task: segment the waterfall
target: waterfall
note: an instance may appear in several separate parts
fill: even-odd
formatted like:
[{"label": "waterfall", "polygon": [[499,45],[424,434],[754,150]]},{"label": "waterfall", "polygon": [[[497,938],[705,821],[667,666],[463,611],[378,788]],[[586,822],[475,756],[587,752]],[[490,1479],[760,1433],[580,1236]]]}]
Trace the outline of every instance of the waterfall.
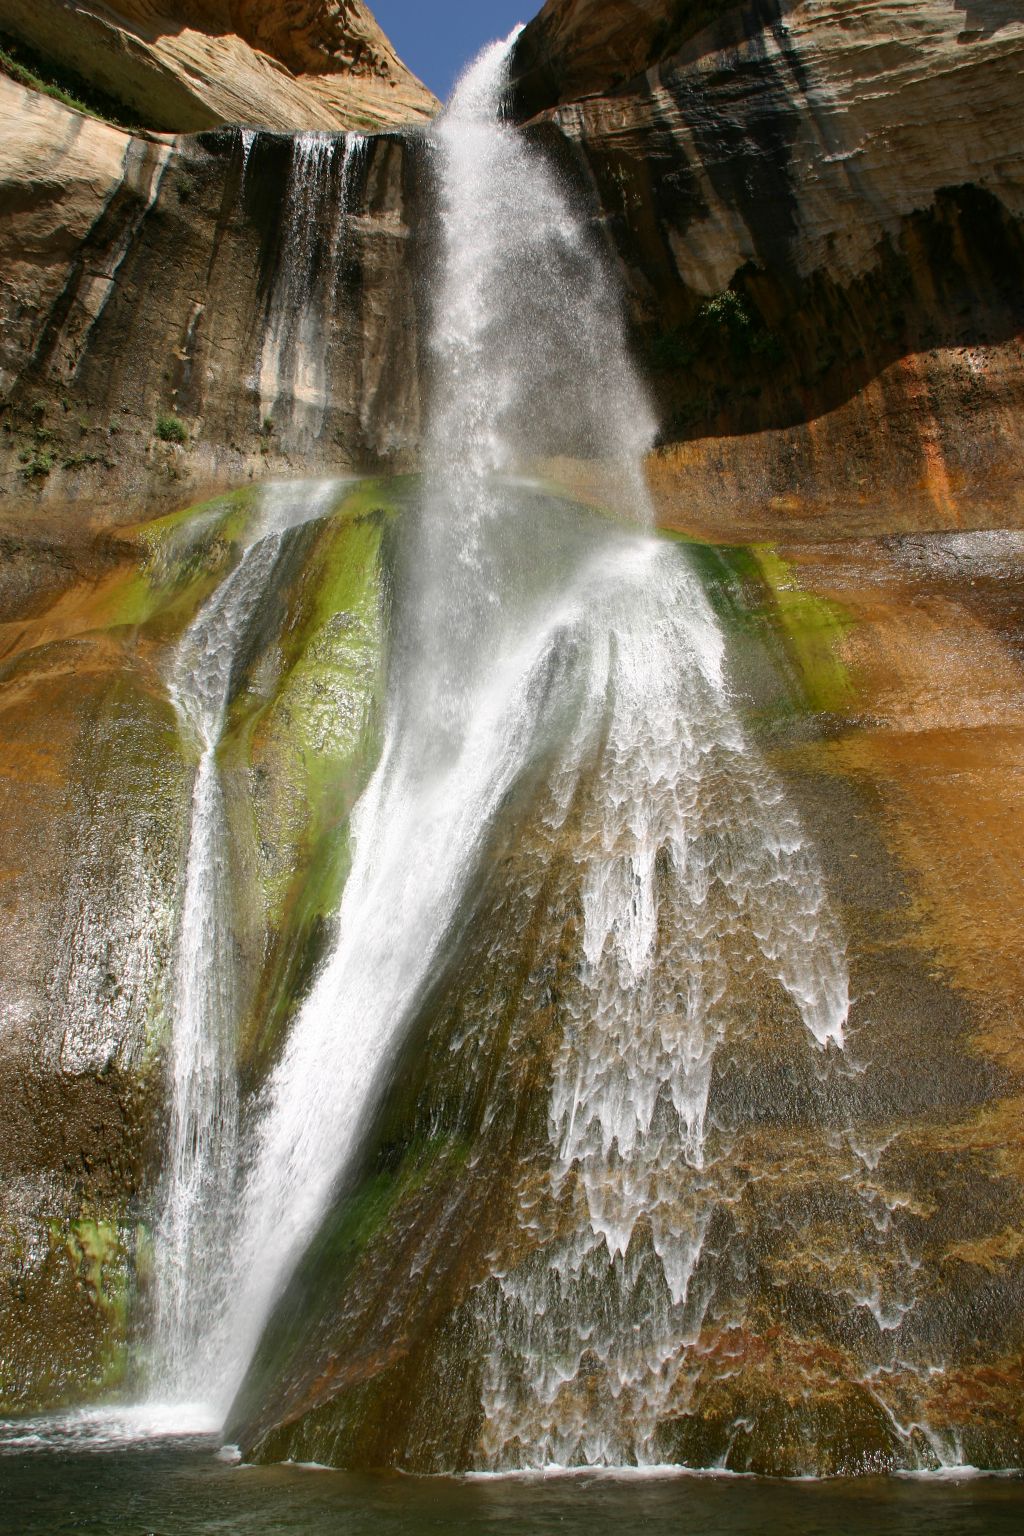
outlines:
[{"label": "waterfall", "polygon": [[[294,138],[283,220],[281,262],[271,291],[254,389],[258,392],[262,419],[271,421],[286,443],[302,446],[319,436],[327,406],[327,380],[323,320],[333,310],[338,269],[345,235],[347,207],[353,174],[368,141],[359,132],[341,136],[320,132],[304,132]],[[243,175],[249,147],[243,142]]]},{"label": "waterfall", "polygon": [[582,917],[578,985],[560,997],[564,1034],[555,1056],[548,1112],[550,1151],[547,1182],[524,1186],[518,1215],[528,1257],[481,1288],[478,1313],[490,1345],[483,1374],[484,1423],[478,1465],[493,1468],[658,1463],[658,1426],[679,1396],[680,1356],[695,1339],[716,1282],[693,1287],[712,1219],[729,1201],[730,1145],[710,1152],[709,1099],[718,1053],[750,1036],[750,979],[761,973],[782,986],[802,1021],[806,1051],[825,1083],[832,1073],[848,1010],[848,981],[840,933],[828,908],[820,867],[780,786],[746,739],[729,701],[722,643],[697,580],[676,551],[653,539],[632,538],[578,616],[578,644],[586,659],[586,702],[552,778],[548,824],[553,848],[572,807],[576,892]]},{"label": "waterfall", "polygon": [[[428,139],[435,169],[441,234],[431,345],[434,387],[421,506],[406,531],[381,760],[352,817],[352,861],[331,951],[297,1017],[258,1107],[235,1230],[236,1262],[219,1401],[226,1410],[271,1310],[344,1177],[388,1067],[454,925],[495,819],[528,771],[551,771],[552,828],[591,779],[577,854],[584,919],[580,1013],[555,1065],[550,1111],[552,1191],[578,1170],[577,1228],[544,1245],[529,1275],[481,1296],[497,1327],[485,1374],[484,1458],[489,1465],[638,1459],[614,1437],[584,1448],[553,1406],[558,1375],[595,1338],[609,1357],[633,1334],[626,1303],[592,1317],[587,1303],[611,1274],[624,1298],[623,1257],[641,1220],[651,1228],[665,1302],[639,1369],[650,1373],[667,1334],[686,1325],[687,1292],[708,1218],[700,1190],[711,1067],[728,1018],[722,1003],[738,956],[754,954],[793,1002],[811,1054],[826,1057],[841,1048],[849,998],[844,954],[816,860],[779,786],[745,739],[729,697],[722,637],[697,579],[676,547],[655,537],[642,467],[655,424],[628,355],[618,297],[585,225],[545,161],[499,116],[512,37],[472,65]],[[546,465],[560,454],[587,462],[609,516],[556,540],[538,519]]]},{"label": "waterfall", "polygon": [[184,633],[175,655],[169,685],[183,733],[200,750],[192,800],[170,1045],[170,1119],[155,1257],[156,1322],[150,1389],[164,1401],[206,1402],[228,1270],[222,1240],[233,1208],[238,1149],[239,1104],[235,1060],[236,1006],[226,814],[216,756],[230,701],[234,668],[274,575],[287,529],[325,514],[337,496],[337,480],[267,486],[262,490],[252,526],[236,563]]}]

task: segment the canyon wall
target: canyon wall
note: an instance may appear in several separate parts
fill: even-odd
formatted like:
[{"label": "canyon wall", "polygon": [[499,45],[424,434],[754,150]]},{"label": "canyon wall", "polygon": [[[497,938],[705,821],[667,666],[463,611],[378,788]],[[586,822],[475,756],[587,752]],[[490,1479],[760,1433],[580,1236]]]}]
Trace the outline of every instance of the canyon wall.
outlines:
[{"label": "canyon wall", "polygon": [[[751,982],[755,1039],[723,1064],[727,1104],[764,1096],[733,1204],[758,1270],[757,1315],[710,1317],[663,1446],[666,1457],[772,1472],[880,1470],[922,1446],[918,1414],[978,1464],[1019,1464],[1024,1184],[1022,638],[1022,144],[1019,130],[1024,23],[1002,0],[690,4],[553,0],[519,40],[513,105],[534,143],[559,164],[624,284],[632,332],[662,423],[649,472],[663,522],[723,546],[690,549],[725,628],[744,721],[813,833],[849,944],[856,1060],[872,1067],[857,1091],[858,1183],[876,1203],[881,1233],[917,1265],[921,1297],[893,1327],[940,1371],[858,1377],[879,1299],[835,1245],[847,1176],[822,1152],[772,988]],[[422,343],[430,246],[429,155],[415,129],[343,144],[221,127],[183,138],[118,131],[0,79],[0,422],[2,907],[11,956],[4,978],[0,1090],[12,1113],[3,1171],[4,1407],[17,1411],[107,1395],[131,1384],[160,1164],[167,997],[194,760],[176,727],[165,679],[176,639],[237,554],[249,494],[179,510],[206,489],[303,472],[415,468],[429,378]],[[563,939],[570,849],[549,845],[541,816],[524,837],[495,834],[492,860],[403,1057],[401,1087],[381,1110],[358,1167],[273,1324],[234,1428],[252,1454],[438,1470],[473,1458],[484,1320],[471,1295],[501,1262],[519,1262],[510,1210],[534,1188],[558,1011],[576,984]],[[240,673],[223,757],[238,861],[236,957],[247,1000],[242,1046],[246,1087],[259,1080],[316,960],[344,872],[330,862],[371,756],[325,736],[327,720],[371,721],[389,587],[384,536],[400,509],[393,485],[356,492],[330,525],[297,538],[281,589]],[[267,54],[286,45],[254,6],[232,32]],[[318,53],[300,25],[286,68],[316,72]],[[814,1395],[816,1438],[793,1407],[795,1377]],[[864,1330],[836,1321],[833,1293],[845,1287]],[[529,975],[519,945],[541,924],[540,966]],[[586,465],[559,464],[558,475],[587,498]]]},{"label": "canyon wall", "polygon": [[[863,6],[852,0],[791,4],[604,6],[549,3],[516,45],[513,104],[537,146],[562,166],[624,286],[634,341],[658,409],[662,432],[650,473],[664,523],[722,538],[1004,525],[1021,519],[1020,337],[1024,318],[1024,157],[1017,129],[1024,23],[1003,0],[965,10],[953,0]],[[287,141],[225,133],[186,138],[128,137],[0,80],[4,357],[0,490],[9,505],[83,497],[112,505],[136,493],[170,500],[295,461],[371,468],[405,467],[417,457],[425,369],[418,348],[430,163],[414,130],[374,138],[341,189],[341,150],[304,201],[295,194],[310,165]],[[335,287],[322,324],[320,379],[283,378],[277,424],[267,398],[283,263],[301,225],[313,282],[335,262]],[[154,435],[158,416],[180,419],[188,442],[170,445]]]},{"label": "canyon wall", "polygon": [[623,274],[632,322],[660,412],[663,443],[651,471],[665,521],[730,537],[765,531],[878,531],[912,527],[1001,526],[1022,517],[1020,339],[1024,318],[1024,144],[1019,131],[1024,21],[1012,0],[750,0],[743,4],[550,0],[516,45],[513,105],[532,133],[591,194],[599,235]]},{"label": "canyon wall", "polygon": [[128,519],[133,498],[169,507],[209,487],[304,467],[404,468],[416,457],[420,419],[420,293],[409,234],[422,202],[421,145],[415,136],[375,134],[346,158],[344,142],[224,130],[178,139],[131,137],[0,77],[0,206],[4,213],[0,234],[0,395],[0,498],[14,512],[38,501],[84,503]]},{"label": "canyon wall", "polygon": [[227,123],[281,130],[378,128],[430,118],[437,109],[436,99],[405,67],[362,0],[119,0],[113,5],[67,0],[5,0],[0,30],[29,48],[36,58],[89,83],[147,128],[189,133]]}]

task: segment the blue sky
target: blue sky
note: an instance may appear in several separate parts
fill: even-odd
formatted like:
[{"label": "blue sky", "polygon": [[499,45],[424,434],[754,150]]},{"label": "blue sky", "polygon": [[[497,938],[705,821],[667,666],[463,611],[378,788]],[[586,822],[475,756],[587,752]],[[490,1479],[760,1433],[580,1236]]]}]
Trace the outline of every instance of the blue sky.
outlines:
[{"label": "blue sky", "polygon": [[517,22],[530,20],[541,7],[542,0],[368,0],[369,7],[405,64],[444,101],[461,68],[474,57],[485,43],[508,34]]}]

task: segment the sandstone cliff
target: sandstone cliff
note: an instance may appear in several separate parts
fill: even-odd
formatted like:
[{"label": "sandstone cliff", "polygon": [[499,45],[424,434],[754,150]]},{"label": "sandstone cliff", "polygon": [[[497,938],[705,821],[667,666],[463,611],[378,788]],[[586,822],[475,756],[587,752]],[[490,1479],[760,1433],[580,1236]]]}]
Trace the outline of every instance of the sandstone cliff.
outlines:
[{"label": "sandstone cliff", "polygon": [[[259,507],[259,490],[246,489],[114,533],[77,515],[33,524],[0,517],[0,905],[7,959],[0,982],[0,1081],[5,1129],[0,1148],[0,1414],[58,1406],[133,1389],[134,1351],[152,1253],[152,1225],[166,1125],[165,1056],[173,998],[182,873],[188,850],[196,745],[168,694],[168,667],[183,629],[236,564]],[[348,812],[372,765],[388,524],[397,494],[339,484],[323,519],[289,531],[272,590],[250,622],[247,651],[233,684],[221,759],[236,878],[232,956],[247,1005],[239,1047],[247,1076],[257,1074],[319,954],[346,864]]]},{"label": "sandstone cliff", "polygon": [[371,128],[429,119],[437,109],[436,99],[403,65],[362,0],[120,0],[113,5],[72,0],[5,0],[0,28],[59,66],[72,71],[127,107],[152,129],[193,132],[228,122],[281,130]]},{"label": "sandstone cliff", "polygon": [[[422,184],[417,140],[384,134],[363,141],[324,136],[289,137],[228,131],[176,140],[137,138],[71,112],[0,77],[0,399],[0,493],[10,505],[90,499],[130,519],[133,496],[168,506],[205,486],[318,466],[407,468],[417,449],[420,410],[419,317],[421,302],[408,235]],[[157,433],[161,417],[181,423],[167,439]]]},{"label": "sandstone cliff", "polygon": [[[521,112],[538,107],[525,131],[566,169],[624,283],[630,320],[661,418],[661,447],[650,469],[665,521],[723,536],[1005,524],[1021,517],[1020,340],[1024,319],[1024,159],[1018,127],[1024,23],[1003,0],[965,11],[952,0],[778,4],[773,0],[719,7],[623,6],[550,3],[522,36],[515,56]],[[164,496],[287,463],[289,455],[368,468],[412,463],[418,446],[417,267],[430,240],[409,241],[430,178],[414,134],[374,139],[350,169],[347,214],[338,211],[341,148],[327,180],[313,181],[314,211],[297,203],[305,152],[269,136],[152,141],[108,132],[5,82],[0,85],[4,342],[1,363],[7,427],[0,449],[0,488],[16,500],[97,495],[111,503],[133,487]],[[296,222],[305,224],[307,269],[321,283],[324,260],[337,262],[338,304],[325,323],[315,428],[298,433],[287,358],[274,431],[265,433],[275,346],[296,361],[292,343],[274,330],[282,254],[294,244]],[[152,438],[157,415],[180,415],[189,445],[171,449]],[[295,33],[288,58],[305,67],[316,51]],[[79,419],[104,442],[78,440]],[[613,68],[589,44],[603,37]],[[560,101],[569,88],[599,93]]]},{"label": "sandstone cliff", "polygon": [[517,47],[517,97],[520,109],[529,114],[566,102],[607,94],[640,75],[720,14],[737,8],[734,0],[595,0],[548,0],[527,28]]},{"label": "sandstone cliff", "polygon": [[666,517],[728,532],[795,525],[845,528],[999,524],[1022,515],[1019,336],[1024,322],[1024,144],[1020,132],[1024,21],[1013,0],[751,0],[738,4],[550,0],[517,45],[515,100],[531,131],[591,192],[596,230],[624,274],[630,311],[660,409],[664,449],[653,469]]},{"label": "sandstone cliff", "polygon": [[[948,1369],[860,1378],[872,1322],[870,1277],[836,1250],[847,1181],[812,1123],[771,986],[751,985],[752,1044],[724,1065],[725,1105],[761,1096],[732,1201],[763,1280],[760,1317],[708,1320],[689,1399],[680,1398],[664,1456],[771,1472],[875,1470],[900,1463],[925,1420],[980,1465],[1019,1464],[1024,1192],[1022,653],[1023,542],[1015,527],[1022,521],[1022,166],[1019,113],[1024,24],[1001,0],[679,6],[552,2],[520,42],[520,107],[535,143],[564,165],[626,285],[629,313],[663,421],[651,475],[665,522],[722,541],[690,550],[726,627],[745,719],[813,830],[848,938],[855,1002],[860,1182],[922,1279],[899,1344],[948,1360]],[[166,988],[194,763],[175,726],[165,683],[169,649],[236,552],[247,494],[152,520],[202,487],[318,468],[414,467],[425,391],[420,263],[430,258],[429,167],[415,133],[340,138],[217,130],[179,139],[118,133],[0,80],[0,535],[4,555],[0,687],[1,898],[8,941],[0,1086],[11,1112],[0,1180],[6,1407],[20,1410],[106,1394],[130,1373],[159,1167]],[[342,1199],[304,1271],[318,1300],[294,1312],[305,1335],[296,1368],[238,1413],[240,1439],[257,1454],[439,1469],[471,1455],[481,1348],[467,1299],[507,1237],[517,1147],[541,1130],[557,1006],[575,985],[563,944],[565,847],[552,850],[550,886],[522,877],[530,837],[496,847],[493,871],[516,873],[517,905],[487,884],[410,1041],[403,1085],[370,1137],[355,1200]],[[386,497],[373,487],[302,541],[239,683],[225,755],[241,867],[237,957],[248,991],[243,1067],[256,1080],[337,896],[320,881],[364,765],[324,746],[323,723],[368,707],[351,692],[352,617],[386,604]],[[547,936],[536,995],[517,973],[519,937],[544,921]],[[500,1081],[502,1114],[484,1124],[479,1081]],[[796,1376],[814,1401],[813,1442],[792,1402]],[[440,1440],[420,1411],[441,1397],[450,1407]],[[283,48],[254,15],[246,46]],[[856,1299],[857,1327],[836,1314],[836,1285]],[[301,29],[287,68],[315,70]],[[586,492],[585,467],[561,467]]]}]

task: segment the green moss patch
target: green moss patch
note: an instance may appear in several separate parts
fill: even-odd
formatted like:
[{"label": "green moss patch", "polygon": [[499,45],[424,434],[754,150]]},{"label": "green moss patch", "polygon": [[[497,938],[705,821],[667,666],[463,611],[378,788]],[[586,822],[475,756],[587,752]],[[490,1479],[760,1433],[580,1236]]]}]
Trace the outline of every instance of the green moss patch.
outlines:
[{"label": "green moss patch", "polygon": [[293,534],[300,543],[291,574],[283,572],[279,634],[265,637],[232,701],[221,756],[236,847],[240,850],[239,906],[254,886],[261,906],[241,919],[250,928],[249,949],[259,951],[260,974],[240,1046],[251,1070],[261,1073],[323,952],[350,865],[348,818],[377,760],[383,694],[388,528],[411,492],[413,481],[365,481],[349,490],[331,517]]},{"label": "green moss patch", "polygon": [[848,670],[841,657],[840,646],[844,632],[853,622],[836,604],[806,592],[800,586],[792,566],[780,557],[773,545],[761,544],[750,547],[761,577],[773,601],[784,645],[799,679],[808,704],[814,710],[829,713],[841,713],[851,701],[853,689]]},{"label": "green moss patch", "polygon": [[148,627],[155,638],[168,641],[184,629],[225,573],[233,558],[232,548],[243,536],[255,509],[258,489],[249,487],[184,507],[162,517],[129,527],[124,532],[141,546],[141,564],[129,567],[105,594],[97,618],[97,627]]},{"label": "green moss patch", "polygon": [[187,444],[189,440],[188,430],[184,422],[176,416],[169,414],[161,414],[157,418],[154,430],[155,436],[161,441],[181,445]]},{"label": "green moss patch", "polygon": [[776,364],[784,353],[779,337],[769,329],[745,293],[729,288],[701,302],[688,323],[654,337],[649,345],[649,360],[654,371],[688,369],[709,353],[726,356],[733,367],[740,368],[755,363]]},{"label": "green moss patch", "polygon": [[[699,542],[686,535],[666,533],[682,545],[718,620],[729,639],[730,669],[758,699],[758,711],[776,715],[807,712],[842,715],[849,707],[855,695],[854,682],[840,652],[842,641],[853,620],[839,605],[801,589],[796,569],[771,544],[721,545]],[[777,675],[774,687],[768,687],[766,672],[773,662]],[[779,696],[779,682],[785,682],[784,697]]]},{"label": "green moss patch", "polygon": [[134,1284],[135,1228],[111,1214],[51,1220],[43,1233],[43,1247],[16,1245],[14,1267],[9,1266],[8,1281],[16,1306],[10,1309],[0,1367],[0,1411],[21,1414],[45,1411],[116,1396],[127,1380],[131,1363],[129,1324]]}]

